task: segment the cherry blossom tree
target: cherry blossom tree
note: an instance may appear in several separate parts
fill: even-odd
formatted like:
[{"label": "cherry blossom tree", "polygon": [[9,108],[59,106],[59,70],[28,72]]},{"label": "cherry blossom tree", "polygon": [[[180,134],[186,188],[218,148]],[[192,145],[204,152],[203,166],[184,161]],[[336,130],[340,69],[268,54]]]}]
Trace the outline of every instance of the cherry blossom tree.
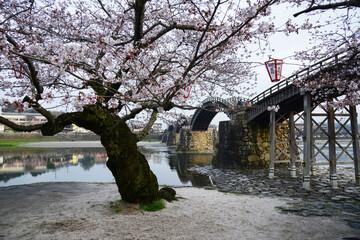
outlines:
[{"label": "cherry blossom tree", "polygon": [[[145,158],[137,149],[137,142],[145,136],[159,115],[174,108],[187,108],[195,102],[189,98],[184,98],[186,88],[192,86],[192,99],[206,95],[213,95],[219,89],[229,94],[246,92],[246,78],[254,74],[239,62],[251,54],[246,48],[247,44],[261,41],[264,34],[273,31],[274,25],[262,18],[270,14],[270,8],[277,0],[238,1],[226,0],[91,0],[84,1],[78,0],[59,1],[55,0],[5,0],[0,3],[0,31],[1,71],[0,88],[5,97],[2,103],[12,103],[20,110],[30,108],[34,109],[48,119],[46,123],[24,126],[17,125],[0,116],[0,122],[18,131],[30,131],[41,130],[42,135],[56,135],[67,125],[74,124],[92,131],[100,136],[108,156],[107,165],[114,177],[123,200],[130,202],[148,202],[158,199],[158,185],[156,177],[151,171]],[[140,116],[146,117],[147,124],[143,131],[136,135],[130,131],[127,122]],[[49,107],[57,104],[68,110],[56,117],[49,111]],[[238,49],[245,49],[241,54]]]},{"label": "cherry blossom tree", "polygon": [[[287,29],[289,33],[296,33],[301,35],[302,31],[310,32],[312,47],[309,49],[297,52],[297,58],[303,61],[308,61],[314,63],[322,59],[330,57],[338,56],[338,62],[336,66],[328,68],[323,68],[308,81],[302,79],[298,79],[293,83],[306,91],[308,91],[315,95],[315,100],[322,101],[327,100],[330,104],[328,105],[342,108],[347,105],[360,105],[360,44],[360,17],[359,13],[360,5],[360,0],[351,0],[347,1],[341,0],[308,0],[304,1],[292,0],[285,0],[281,3],[291,3],[300,10],[294,14],[294,19],[290,19],[287,24]],[[336,100],[332,97],[343,95],[345,97]],[[308,17],[303,21],[296,21],[300,17]]]}]

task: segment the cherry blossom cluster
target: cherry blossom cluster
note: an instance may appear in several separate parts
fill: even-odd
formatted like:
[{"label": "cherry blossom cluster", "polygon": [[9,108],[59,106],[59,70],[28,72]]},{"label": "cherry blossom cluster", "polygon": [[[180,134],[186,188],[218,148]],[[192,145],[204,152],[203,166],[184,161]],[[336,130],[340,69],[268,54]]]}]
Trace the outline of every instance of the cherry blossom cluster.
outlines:
[{"label": "cherry blossom cluster", "polygon": [[[346,106],[347,104],[356,105],[360,103],[360,82],[359,75],[360,69],[359,65],[360,27],[359,3],[355,1],[331,0],[307,0],[303,1],[295,0],[281,0],[280,4],[289,3],[298,8],[298,13],[294,14],[295,18],[286,24],[286,28],[288,35],[293,33],[300,34],[305,31],[311,34],[310,43],[312,47],[306,50],[297,52],[296,58],[310,65],[322,59],[342,54],[347,51],[348,57],[343,61],[339,60],[337,69],[329,71],[322,69],[312,78],[303,78],[295,79],[294,84],[300,87],[304,90],[313,93],[315,101],[320,101],[329,100],[333,106],[342,107]],[[317,16],[318,21],[309,22],[308,16]],[[336,101],[330,99],[340,95],[346,96]],[[300,15],[304,20],[296,21]]]},{"label": "cherry blossom cluster", "polygon": [[267,110],[270,111],[278,112],[278,111],[280,108],[280,106],[278,105],[271,105],[273,106],[269,106],[268,105]]}]

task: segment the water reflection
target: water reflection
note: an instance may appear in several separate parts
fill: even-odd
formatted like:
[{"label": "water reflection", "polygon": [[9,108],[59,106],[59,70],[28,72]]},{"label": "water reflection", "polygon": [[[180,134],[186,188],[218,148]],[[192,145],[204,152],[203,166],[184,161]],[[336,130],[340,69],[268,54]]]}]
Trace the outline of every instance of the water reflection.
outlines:
[{"label": "water reflection", "polygon": [[178,153],[172,148],[160,145],[152,145],[140,147],[139,149],[145,156],[148,160],[150,167],[157,177],[160,185],[164,182],[164,184],[174,186],[208,186],[212,184],[207,176],[201,175],[194,172],[190,172],[188,169],[195,166],[200,166],[206,164],[211,164],[213,156],[209,154],[186,154]]},{"label": "water reflection", "polygon": [[[0,148],[0,187],[7,186],[40,182],[63,182],[67,181],[82,182],[114,182],[114,178],[106,166],[107,157],[104,148],[82,148],[32,149],[28,149],[5,150]],[[149,144],[139,147],[139,150],[144,153],[149,163],[151,169],[157,177],[160,185],[179,186],[207,186],[211,185],[210,179],[206,176],[201,175],[195,172],[189,172],[189,168],[206,164],[211,164],[215,167],[220,168],[228,168],[237,167],[231,162],[213,162],[213,156],[208,154],[186,154],[178,153],[173,149],[159,143],[153,144]],[[337,148],[337,154],[339,157],[338,163],[351,160],[346,154],[341,154],[341,149]],[[318,155],[317,162],[328,162],[319,155]],[[352,149],[350,148],[348,153],[352,154]]]},{"label": "water reflection", "polygon": [[207,176],[202,175],[195,173],[197,172],[192,172],[188,171],[189,168],[206,164],[211,164],[213,156],[209,154],[186,154],[178,153],[171,156],[169,163],[171,168],[177,171],[179,177],[182,182],[190,181],[193,186],[208,186],[212,184]]},{"label": "water reflection", "polygon": [[[107,155],[103,148],[73,148],[63,149],[59,148],[55,149],[30,149],[26,149],[6,150],[0,149],[0,186],[7,186],[40,182],[62,182],[66,181],[85,182],[114,182],[113,176],[106,166]],[[176,153],[174,149],[165,146],[161,144],[151,144],[139,147],[139,149],[146,157],[149,163],[151,169],[157,177],[160,185],[179,186],[203,186],[210,185],[209,178],[189,171],[188,168],[205,164],[210,164],[212,160],[212,155],[204,154],[182,154]]]},{"label": "water reflection", "polygon": [[[105,164],[107,158],[105,150],[102,148],[93,148],[90,150],[86,148],[68,149],[62,149],[38,149],[34,150],[30,149],[0,150],[0,186],[22,184],[44,181],[54,181],[58,178],[57,173],[62,174],[62,169],[66,169],[67,173],[69,173],[69,167],[78,168],[82,168],[83,171],[87,171],[97,164]],[[68,176],[75,175],[74,180],[79,171],[72,171]],[[53,177],[47,176],[40,177],[41,175],[45,175],[51,172],[55,173]],[[72,177],[66,179],[62,179],[61,176],[59,180],[70,181]],[[11,179],[17,179],[14,181]]]}]

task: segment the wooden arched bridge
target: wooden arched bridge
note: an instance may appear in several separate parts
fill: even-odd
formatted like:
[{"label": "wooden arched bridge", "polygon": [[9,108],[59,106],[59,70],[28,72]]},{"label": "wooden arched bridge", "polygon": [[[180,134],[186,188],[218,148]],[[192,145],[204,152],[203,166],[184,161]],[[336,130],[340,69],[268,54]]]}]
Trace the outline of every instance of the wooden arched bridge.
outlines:
[{"label": "wooden arched bridge", "polygon": [[[302,151],[303,170],[303,188],[310,188],[310,178],[316,157],[322,156],[329,162],[330,172],[330,182],[333,187],[337,187],[336,164],[342,154],[353,160],[355,167],[355,182],[360,185],[360,163],[359,132],[357,119],[356,106],[347,106],[341,114],[337,109],[321,106],[322,102],[329,99],[320,99],[309,93],[302,90],[293,84],[294,80],[306,82],[321,78],[324,73],[335,75],[339,71],[343,71],[343,64],[354,66],[360,63],[360,53],[356,53],[351,56],[346,52],[327,58],[298,72],[287,79],[281,81],[252,99],[248,100],[234,98],[230,99],[214,98],[209,98],[203,101],[203,106],[196,111],[187,127],[194,131],[206,131],[215,115],[219,112],[225,112],[231,120],[226,127],[227,132],[223,133],[220,124],[219,135],[220,140],[219,148],[223,147],[220,142],[226,139],[241,139],[233,149],[218,149],[219,153],[223,152],[226,157],[235,157],[250,165],[254,162],[265,160],[269,165],[269,178],[274,177],[274,167],[277,162],[289,162],[291,167],[291,175],[296,177],[296,162],[300,160]],[[253,127],[259,125],[265,127],[268,134],[264,137],[266,140],[259,139],[259,128]],[[335,89],[331,89],[333,93],[331,99],[343,95]],[[279,105],[278,111],[269,111],[267,107]],[[347,78],[360,78],[356,73],[350,72]],[[258,146],[267,145],[258,141],[266,141],[271,145],[266,149]],[[313,113],[316,107],[322,109],[324,113]],[[344,124],[339,121],[337,115],[347,119]],[[321,132],[323,138],[314,138],[314,134]],[[240,131],[234,130],[234,125],[241,125]],[[324,153],[325,145],[329,147],[329,153]],[[302,147],[295,141],[302,138]],[[345,147],[339,142],[348,139]],[[323,117],[322,121],[316,121],[314,117]],[[319,147],[317,140],[321,140],[324,144]],[[235,152],[234,156],[229,156],[226,152]],[[335,124],[340,125],[340,130],[335,130]],[[340,136],[340,132],[345,132],[347,137]],[[336,148],[341,149],[340,154],[336,154]],[[350,122],[351,130],[345,125]],[[352,154],[348,151],[352,144]],[[233,135],[232,137],[220,135]]]},{"label": "wooden arched bridge", "polygon": [[196,131],[206,131],[208,128],[212,120],[218,112],[224,112],[231,119],[234,112],[236,108],[239,104],[245,100],[238,98],[232,98],[227,100],[222,98],[216,97],[211,97],[204,100],[201,109],[196,110],[191,120],[190,127],[191,125],[191,130]]}]

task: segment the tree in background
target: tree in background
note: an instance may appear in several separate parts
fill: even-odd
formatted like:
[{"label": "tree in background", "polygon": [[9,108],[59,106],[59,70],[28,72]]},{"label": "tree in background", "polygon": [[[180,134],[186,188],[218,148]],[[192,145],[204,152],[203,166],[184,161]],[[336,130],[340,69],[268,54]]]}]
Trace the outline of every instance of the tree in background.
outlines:
[{"label": "tree in background", "polygon": [[[319,100],[327,99],[332,106],[338,107],[342,108],[347,105],[360,105],[360,52],[359,48],[360,30],[360,17],[359,13],[360,5],[360,0],[351,0],[347,1],[341,0],[308,0],[304,1],[294,0],[283,0],[281,4],[286,3],[290,3],[298,8],[298,12],[294,14],[294,18],[287,23],[287,28],[288,32],[295,32],[301,35],[300,31],[308,31],[311,35],[312,48],[300,51],[296,54],[298,59],[304,61],[316,62],[323,58],[332,57],[338,54],[344,57],[344,62],[339,57],[337,66],[330,68],[324,68],[310,81],[306,81],[300,80],[293,82],[304,90],[312,93]],[[344,97],[334,101],[333,96],[344,95]],[[305,18],[304,22],[298,18]]]},{"label": "tree in background", "polygon": [[[218,0],[172,0],[168,1],[138,0],[133,1],[117,0],[58,1],[54,0],[5,0],[0,3],[0,29],[1,73],[0,90],[6,97],[2,103],[12,103],[20,111],[30,108],[34,109],[48,119],[46,123],[29,126],[17,125],[0,116],[0,122],[18,131],[30,131],[41,130],[42,135],[53,135],[58,133],[67,125],[74,124],[92,131],[100,136],[108,156],[107,166],[113,175],[123,200],[130,202],[148,202],[158,199],[158,185],[156,177],[151,171],[145,158],[137,149],[137,144],[148,132],[160,113],[167,112],[174,108],[185,108],[192,103],[184,97],[186,87],[193,86],[195,98],[205,95],[215,95],[219,88],[225,94],[244,93],[248,87],[242,85],[252,73],[238,61],[252,54],[246,49],[248,44],[260,41],[266,33],[273,31],[274,25],[270,22],[261,22],[262,18],[270,13],[270,8],[277,0],[244,1]],[[148,122],[143,131],[137,135],[133,134],[127,125],[127,121],[135,118]],[[49,110],[49,106],[61,105],[67,112],[55,117]],[[240,56],[238,49],[245,49]]]}]

